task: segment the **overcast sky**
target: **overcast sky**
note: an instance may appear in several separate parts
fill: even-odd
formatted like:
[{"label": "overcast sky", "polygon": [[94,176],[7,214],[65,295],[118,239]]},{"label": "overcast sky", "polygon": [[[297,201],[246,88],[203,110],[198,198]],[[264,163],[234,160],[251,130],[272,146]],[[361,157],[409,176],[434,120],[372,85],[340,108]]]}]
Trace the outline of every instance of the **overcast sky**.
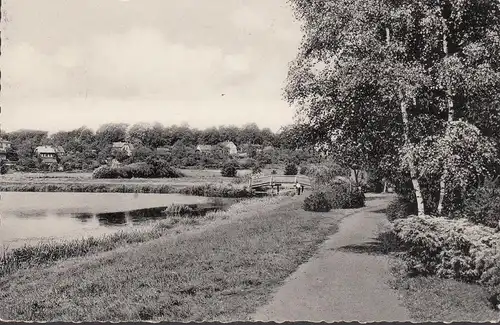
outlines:
[{"label": "overcast sky", "polygon": [[160,122],[166,125],[186,123],[193,127],[203,128],[214,125],[255,123],[276,130],[281,126],[292,122],[294,112],[281,98],[289,61],[294,58],[301,36],[299,23],[295,21],[287,0],[37,0],[3,0],[2,45],[1,65],[2,73],[2,109],[0,120],[2,129],[8,131],[22,128],[41,129],[52,131],[67,130],[84,125],[93,128],[108,122]]}]

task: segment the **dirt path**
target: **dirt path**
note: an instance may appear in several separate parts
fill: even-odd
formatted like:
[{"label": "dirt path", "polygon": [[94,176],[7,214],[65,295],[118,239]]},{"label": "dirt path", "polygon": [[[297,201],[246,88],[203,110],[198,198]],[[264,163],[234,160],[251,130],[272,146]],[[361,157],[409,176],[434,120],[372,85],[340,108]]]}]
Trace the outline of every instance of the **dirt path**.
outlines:
[{"label": "dirt path", "polygon": [[331,236],[321,247],[316,255],[308,262],[304,264],[288,278],[284,285],[276,292],[270,303],[257,310],[252,319],[258,321],[342,321],[410,321],[407,310],[401,305],[397,293],[388,286],[387,281],[390,277],[388,256],[351,252],[355,248],[359,250],[373,246],[381,226],[388,223],[384,213],[377,212],[386,207],[388,200],[379,198],[374,200],[367,201],[367,208],[346,218],[341,222],[339,232]]}]

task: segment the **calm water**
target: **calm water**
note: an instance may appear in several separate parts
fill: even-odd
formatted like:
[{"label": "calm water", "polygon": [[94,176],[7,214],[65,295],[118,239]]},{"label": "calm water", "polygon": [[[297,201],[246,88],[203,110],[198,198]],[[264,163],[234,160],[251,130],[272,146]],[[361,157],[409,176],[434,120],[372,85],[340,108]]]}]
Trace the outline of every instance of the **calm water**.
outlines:
[{"label": "calm water", "polygon": [[167,217],[162,212],[164,208],[174,204],[198,204],[205,205],[209,202],[209,198],[174,194],[92,193],[29,193],[10,192],[1,194],[0,207],[0,249],[12,249],[27,244],[50,240],[69,239],[101,235],[115,232],[119,230],[136,228],[146,225],[152,221]]}]

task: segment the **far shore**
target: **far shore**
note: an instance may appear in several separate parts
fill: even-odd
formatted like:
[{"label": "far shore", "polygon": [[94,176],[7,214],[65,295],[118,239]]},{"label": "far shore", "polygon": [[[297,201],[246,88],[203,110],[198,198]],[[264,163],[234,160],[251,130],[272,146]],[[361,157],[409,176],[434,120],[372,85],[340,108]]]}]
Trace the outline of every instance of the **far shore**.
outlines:
[{"label": "far shore", "polygon": [[[143,178],[121,179],[92,179],[92,173],[86,172],[37,172],[33,173],[19,172],[11,173],[0,176],[0,192],[67,192],[90,193],[142,193],[165,194],[179,194],[214,197],[245,198],[254,197],[256,193],[247,188],[251,170],[239,170],[237,177],[222,177],[219,170],[201,170],[181,169],[180,171],[186,176],[177,178]],[[263,172],[270,174],[271,170]]]}]

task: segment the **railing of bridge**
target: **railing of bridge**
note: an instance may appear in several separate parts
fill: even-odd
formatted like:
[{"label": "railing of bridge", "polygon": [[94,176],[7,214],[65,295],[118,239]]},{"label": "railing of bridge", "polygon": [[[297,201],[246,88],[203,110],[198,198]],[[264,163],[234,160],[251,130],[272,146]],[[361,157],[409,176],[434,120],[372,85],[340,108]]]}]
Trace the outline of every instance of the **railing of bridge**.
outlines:
[{"label": "railing of bridge", "polygon": [[293,184],[297,182],[307,187],[311,187],[311,182],[308,176],[302,175],[266,175],[264,176],[254,176],[250,179],[249,184],[250,187],[267,186],[271,186],[275,184]]}]

